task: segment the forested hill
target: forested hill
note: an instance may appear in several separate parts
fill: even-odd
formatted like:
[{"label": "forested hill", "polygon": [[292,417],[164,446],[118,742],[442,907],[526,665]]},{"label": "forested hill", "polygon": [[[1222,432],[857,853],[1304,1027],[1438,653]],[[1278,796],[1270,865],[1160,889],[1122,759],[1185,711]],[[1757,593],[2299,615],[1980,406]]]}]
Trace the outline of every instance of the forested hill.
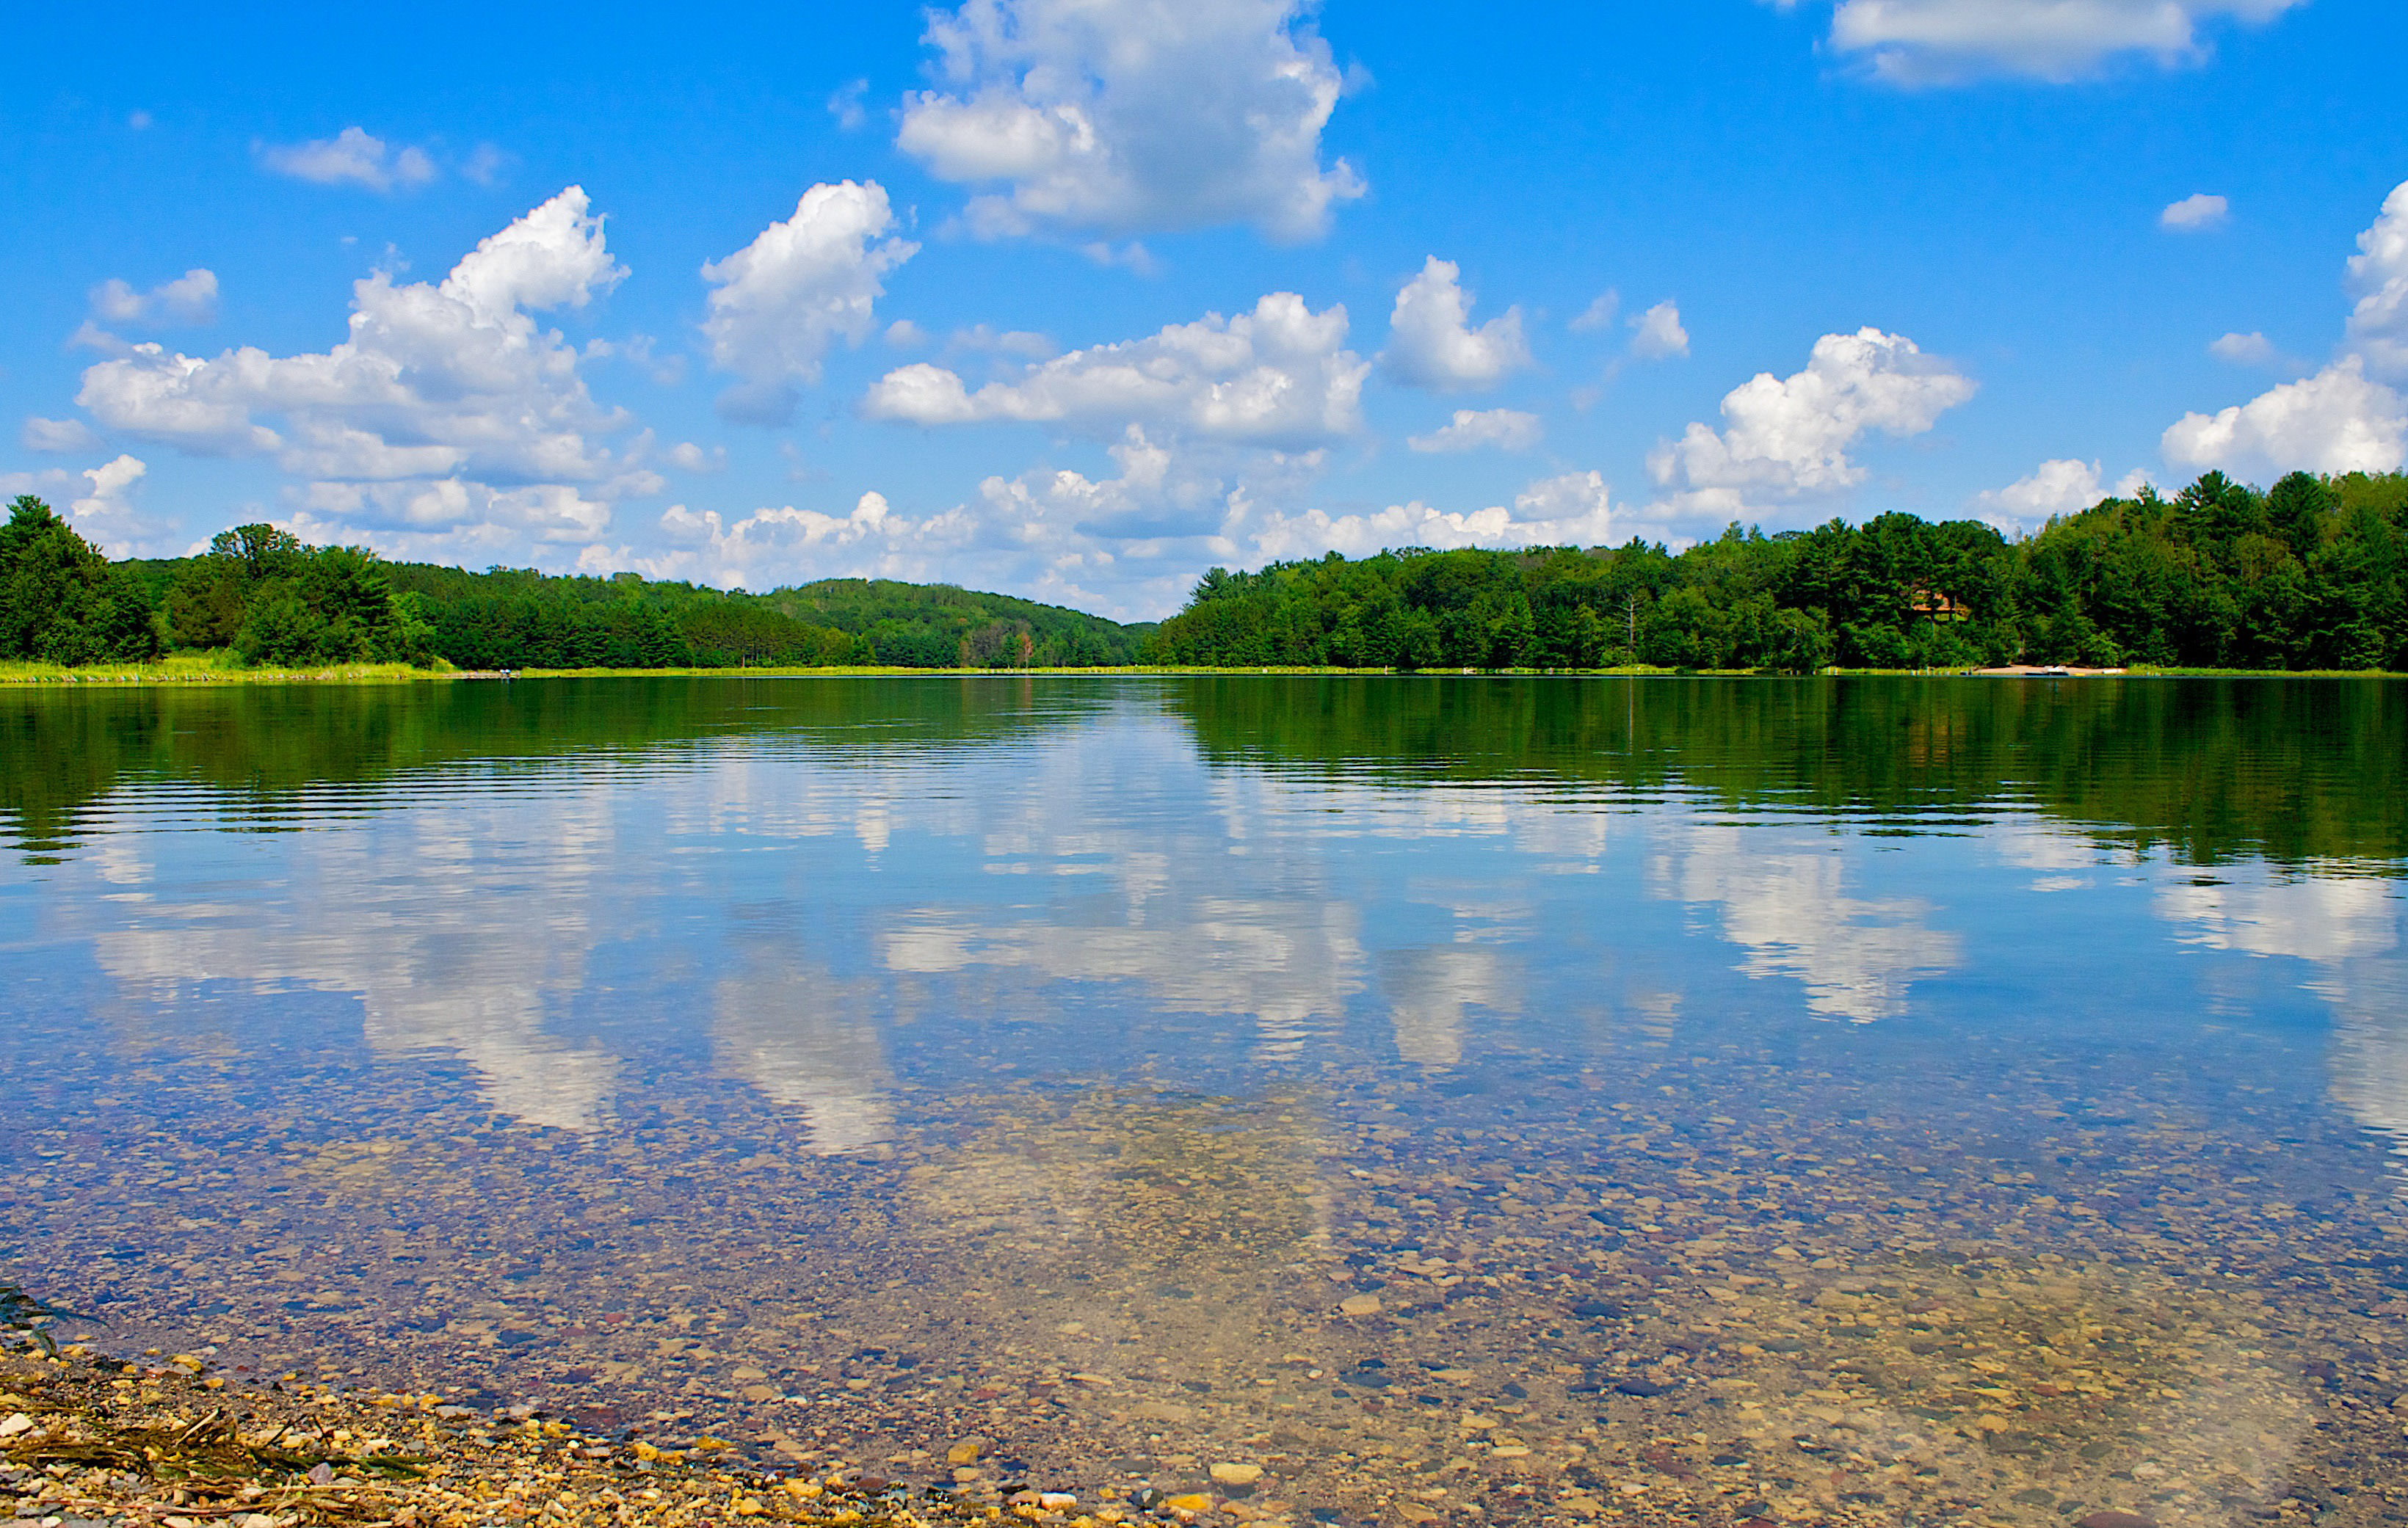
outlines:
[{"label": "forested hill", "polygon": [[388,563],[360,549],[308,546],[272,525],[251,524],[221,533],[200,557],[109,563],[39,499],[19,498],[0,530],[0,657],[71,664],[149,660],[169,650],[225,650],[244,664],[282,665],[443,660],[466,669],[884,665],[920,667],[1116,666],[1131,664],[1151,626],[1127,626],[1075,610],[952,587],[839,578],[758,594],[638,578],[557,577],[500,567],[481,573],[428,564]]},{"label": "forested hill", "polygon": [[1281,564],[1250,574],[1213,569],[1145,645],[1148,661],[1171,664],[1584,668],[1636,664],[1684,668],[1952,667],[2021,661],[2109,666],[2123,664],[2271,669],[2408,669],[2408,475],[2316,477],[2300,473],[2263,492],[2211,473],[2172,497],[2111,498],[2014,543],[1982,522],[1928,523],[1906,513],[1770,536],[1738,528],[1676,555],[1638,539],[1617,549],[1388,553]]},{"label": "forested hill", "polygon": [[391,564],[394,592],[414,594],[435,632],[434,650],[463,668],[528,668],[876,664],[915,667],[1117,666],[1131,664],[1150,625],[1131,627],[1068,608],[949,586],[879,580],[830,579],[758,594],[647,580],[625,572],[609,578],[565,578],[506,568],[479,573],[425,564]]}]

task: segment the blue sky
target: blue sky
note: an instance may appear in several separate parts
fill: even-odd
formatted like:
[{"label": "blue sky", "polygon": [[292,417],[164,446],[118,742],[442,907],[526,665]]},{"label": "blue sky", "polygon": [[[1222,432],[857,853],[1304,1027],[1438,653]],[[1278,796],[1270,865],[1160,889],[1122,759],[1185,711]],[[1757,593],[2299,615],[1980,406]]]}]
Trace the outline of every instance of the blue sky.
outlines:
[{"label": "blue sky", "polygon": [[2408,17],[2395,0],[1708,0],[1684,6],[1291,5],[1280,0],[971,0],[936,7],[588,7],[542,15],[437,5],[402,13],[53,7],[16,24],[17,85],[0,105],[1,276],[14,298],[0,343],[0,490],[47,495],[112,552],[179,553],[224,525],[260,517],[401,557],[668,576],[759,589],[841,573],[949,579],[1140,619],[1168,613],[1204,567],[1395,546],[1690,540],[1736,519],[1773,529],[1897,509],[2028,527],[2137,479],[2401,466],[2407,445],[2408,118],[2395,83]]}]

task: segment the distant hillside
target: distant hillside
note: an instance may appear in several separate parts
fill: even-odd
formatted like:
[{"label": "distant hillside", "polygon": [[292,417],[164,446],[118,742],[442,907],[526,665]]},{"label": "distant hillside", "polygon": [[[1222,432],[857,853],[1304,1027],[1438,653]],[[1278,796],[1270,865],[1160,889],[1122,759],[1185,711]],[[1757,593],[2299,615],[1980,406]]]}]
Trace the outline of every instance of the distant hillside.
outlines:
[{"label": "distant hillside", "polygon": [[619,574],[609,578],[547,576],[531,570],[496,569],[482,573],[416,564],[388,564],[394,591],[417,596],[438,654],[464,668],[524,668],[880,664],[914,667],[1119,666],[1132,664],[1152,625],[1124,626],[1098,616],[999,594],[886,580],[832,579],[755,594]]},{"label": "distant hillside", "polygon": [[0,656],[71,664],[147,659],[165,650],[230,650],[246,664],[447,661],[465,669],[495,669],[883,665],[930,668],[1128,665],[1153,629],[1009,596],[885,580],[834,579],[757,594],[620,575],[599,578],[389,563],[360,549],[307,546],[271,524],[244,525],[220,534],[199,557],[108,563],[38,499],[19,498],[0,532]]}]

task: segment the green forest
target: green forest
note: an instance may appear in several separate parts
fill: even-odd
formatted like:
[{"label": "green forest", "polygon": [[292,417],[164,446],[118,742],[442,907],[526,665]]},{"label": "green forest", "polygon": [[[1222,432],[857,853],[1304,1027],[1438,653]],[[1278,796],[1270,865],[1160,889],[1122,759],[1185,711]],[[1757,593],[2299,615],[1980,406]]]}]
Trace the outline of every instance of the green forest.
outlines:
[{"label": "green forest", "polygon": [[837,578],[760,594],[638,578],[556,577],[522,569],[469,570],[386,561],[361,548],[308,546],[272,524],[248,524],[220,533],[200,557],[111,563],[38,498],[19,497],[0,533],[0,658],[69,665],[148,661],[170,651],[217,652],[242,665],[280,667],[358,663],[447,664],[466,670],[878,665],[925,667],[1116,666],[1133,663],[1149,626],[1126,626],[1074,610],[941,585]]},{"label": "green forest", "polygon": [[2172,497],[2111,498],[2014,542],[1979,521],[1931,523],[1903,513],[1770,536],[1739,527],[1677,554],[1640,539],[1617,549],[1436,552],[1417,550],[1279,564],[1252,574],[1213,569],[1145,645],[1148,661],[1173,665],[1579,669],[1632,665],[1699,670],[1932,669],[2028,663],[2286,670],[2408,670],[2408,475],[2286,476],[2265,493],[2211,472]]},{"label": "green forest", "polygon": [[1436,551],[1410,549],[1207,573],[1180,614],[1154,628],[945,585],[834,578],[757,594],[674,582],[390,563],[361,548],[307,546],[271,524],[236,526],[198,557],[111,563],[37,498],[18,498],[0,535],[0,658],[74,665],[206,651],[248,666],[437,662],[467,670],[882,665],[937,669],[1119,666],[1576,669],[1641,666],[1684,670],[1946,669],[2024,663],[2265,670],[2408,670],[2408,475],[2289,476],[2264,492],[2211,472],[2172,497],[2111,498],[2014,541],[1980,521],[1928,522],[1903,512],[1770,536],[1739,526],[1677,553],[1638,538],[1619,548]]}]

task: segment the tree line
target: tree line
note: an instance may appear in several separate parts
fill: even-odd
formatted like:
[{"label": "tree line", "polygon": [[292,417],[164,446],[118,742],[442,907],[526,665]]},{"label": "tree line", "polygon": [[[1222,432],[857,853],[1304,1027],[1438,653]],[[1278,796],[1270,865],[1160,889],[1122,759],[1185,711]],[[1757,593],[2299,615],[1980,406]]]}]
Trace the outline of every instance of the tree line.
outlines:
[{"label": "tree line", "polygon": [[2114,496],[2014,541],[1979,521],[1928,522],[1904,512],[1770,536],[1740,526],[1678,553],[1638,538],[1619,548],[1436,551],[1417,548],[1206,573],[1181,613],[1154,628],[945,585],[834,578],[758,594],[620,575],[603,578],[388,563],[362,548],[311,547],[270,524],[233,527],[194,558],[111,563],[36,497],[19,497],[0,533],[0,657],[73,664],[149,660],[169,650],[217,650],[250,664],[443,661],[466,669],[890,665],[930,668],[1166,665],[1584,669],[1636,665],[1685,669],[1948,668],[2025,662],[2272,669],[2408,670],[2408,474],[2288,475],[2264,492],[2212,472],[2172,495]]},{"label": "tree line", "polygon": [[1276,564],[1254,573],[1208,572],[1181,613],[1161,624],[1144,647],[1147,661],[1176,665],[1582,669],[1638,664],[1685,669],[1947,668],[2023,662],[2112,666],[2127,664],[2263,669],[2408,669],[2408,475],[2286,476],[2266,492],[2210,472],[2169,499],[2148,488],[2049,521],[2036,536],[2013,541],[1980,521],[1928,522],[1904,512],[1770,536],[1740,526],[1677,554],[1637,538],[1622,548],[1439,552],[1417,549]]},{"label": "tree line", "polygon": [[355,663],[446,664],[475,670],[872,665],[983,668],[1131,664],[1148,628],[1002,595],[883,580],[833,579],[756,594],[620,574],[609,578],[549,576],[531,569],[467,569],[387,561],[360,547],[311,547],[272,524],[248,524],[219,533],[204,555],[111,563],[37,497],[19,497],[0,533],[0,657],[73,665],[147,661],[175,650],[221,652],[246,665],[296,666]]}]

